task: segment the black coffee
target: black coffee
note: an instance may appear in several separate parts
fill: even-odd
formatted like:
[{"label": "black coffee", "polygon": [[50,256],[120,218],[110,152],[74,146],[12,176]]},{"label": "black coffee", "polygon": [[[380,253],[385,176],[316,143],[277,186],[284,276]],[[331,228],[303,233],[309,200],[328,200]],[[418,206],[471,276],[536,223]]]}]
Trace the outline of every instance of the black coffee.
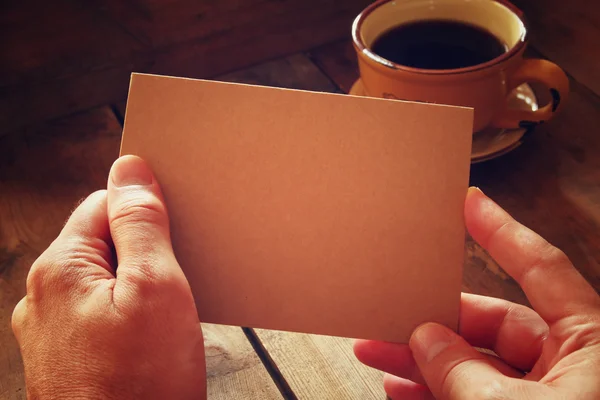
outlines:
[{"label": "black coffee", "polygon": [[495,36],[481,28],[461,22],[438,20],[429,20],[410,23],[398,26],[384,33],[375,40],[372,46],[372,51],[385,59],[404,66],[434,70],[463,68],[487,62],[506,52],[506,46]]}]

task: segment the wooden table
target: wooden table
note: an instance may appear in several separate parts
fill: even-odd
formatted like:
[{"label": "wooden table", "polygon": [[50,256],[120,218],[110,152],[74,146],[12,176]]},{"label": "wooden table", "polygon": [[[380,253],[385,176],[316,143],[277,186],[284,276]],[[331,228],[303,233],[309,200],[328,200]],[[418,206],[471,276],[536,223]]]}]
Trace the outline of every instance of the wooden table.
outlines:
[{"label": "wooden table", "polygon": [[[54,238],[78,200],[90,192],[105,185],[109,167],[118,154],[124,108],[123,73],[133,70],[174,72],[181,75],[328,92],[347,92],[358,75],[353,51],[347,37],[349,20],[359,2],[351,3],[354,8],[330,1],[326,3],[331,17],[336,6],[343,10],[331,19],[334,27],[323,22],[323,15],[302,11],[318,25],[313,32],[297,23],[275,37],[271,28],[246,43],[256,50],[263,39],[276,49],[246,55],[241,45],[229,47],[202,41],[189,43],[179,36],[169,58],[154,57],[152,67],[144,63],[148,54],[136,55],[135,63],[119,63],[62,77],[66,96],[61,104],[47,104],[62,98],[55,93],[41,93],[59,85],[50,79],[36,86],[29,81],[25,85],[35,99],[20,93],[11,103],[9,94],[18,92],[18,76],[9,74],[9,82],[0,86],[1,122],[10,127],[0,139],[0,399],[25,399],[21,359],[8,324],[13,307],[24,294],[24,282],[31,263]],[[575,0],[566,5],[561,0],[522,0],[514,2],[528,14],[532,28],[532,56],[549,58],[566,69],[571,78],[572,92],[564,112],[550,123],[540,126],[518,149],[500,158],[471,167],[471,183],[480,187],[516,217],[565,251],[596,290],[600,289],[600,59],[597,44],[600,40],[600,7],[593,1]],[[382,374],[359,364],[353,357],[350,340],[322,336],[205,325],[210,399],[383,399]],[[528,303],[521,290],[475,242],[467,238],[463,290]],[[120,56],[135,47],[139,37],[161,50],[163,45],[143,21],[133,24],[135,35],[107,35],[117,45],[110,50]],[[214,62],[193,72],[193,66],[198,60],[194,45],[215,48]],[[86,97],[90,90],[117,76],[118,88],[99,87]],[[236,63],[227,63],[227,49],[239,55]],[[265,12],[282,12],[275,3],[268,3]],[[65,0],[71,13],[79,12],[79,6]],[[224,74],[225,66],[245,67]],[[109,6],[104,17],[109,18],[113,10]],[[36,103],[19,108],[28,99]],[[291,8],[301,4],[290,0]],[[54,63],[44,70],[53,72]],[[233,38],[240,40],[244,31]]]}]

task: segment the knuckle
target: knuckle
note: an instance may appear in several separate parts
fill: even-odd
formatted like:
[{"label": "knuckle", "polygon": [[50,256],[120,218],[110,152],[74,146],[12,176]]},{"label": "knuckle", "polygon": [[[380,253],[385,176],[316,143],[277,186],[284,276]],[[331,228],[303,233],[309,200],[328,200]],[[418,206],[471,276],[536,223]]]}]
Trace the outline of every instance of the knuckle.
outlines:
[{"label": "knuckle", "polygon": [[543,240],[535,252],[536,256],[527,264],[521,273],[520,280],[525,280],[530,276],[537,273],[538,271],[548,269],[563,268],[566,266],[573,266],[567,255],[561,250],[546,241],[542,239]]},{"label": "knuckle", "polygon": [[63,249],[55,248],[50,254],[44,253],[34,262],[28,274],[26,281],[26,289],[28,294],[31,295],[33,300],[37,300],[43,292],[50,287],[61,286],[71,286],[83,281],[90,268],[97,266],[101,258],[92,250],[86,246],[74,246]]},{"label": "knuckle", "polygon": [[61,248],[61,245],[56,239],[34,262],[31,267],[27,276],[26,285],[27,294],[32,296],[32,300],[35,300],[38,294],[42,292],[45,288],[51,285],[54,280],[56,280],[56,274],[64,269],[64,252]]},{"label": "knuckle", "polygon": [[475,360],[466,360],[455,365],[447,373],[442,383],[442,398],[456,399],[491,400],[503,400],[508,399],[505,386],[499,379],[494,379],[483,381],[474,381],[473,376],[473,371],[472,367]]},{"label": "knuckle", "polygon": [[571,262],[568,256],[561,250],[548,242],[546,242],[544,250],[542,253],[543,259],[545,262],[551,265],[571,265]]},{"label": "knuckle", "polygon": [[26,313],[26,298],[24,297],[18,302],[13,311],[11,318],[11,327],[16,336],[20,332]]},{"label": "knuckle", "polygon": [[521,226],[517,221],[512,219],[506,222],[502,225],[493,231],[486,239],[482,241],[482,245],[484,248],[488,248],[492,246],[498,239],[500,237],[507,232],[514,232],[519,230]]},{"label": "knuckle", "polygon": [[468,376],[468,371],[466,367],[469,361],[463,361],[461,362],[457,362],[448,369],[442,377],[441,386],[443,394],[443,398],[453,398],[456,391],[461,389],[455,384],[464,380],[464,378]]},{"label": "knuckle", "polygon": [[169,301],[178,302],[184,299],[191,298],[191,291],[188,283],[182,273],[173,272],[170,268],[165,268],[145,266],[141,267],[132,268],[131,272],[122,277],[126,284],[132,288],[136,294],[136,298],[144,299],[144,302],[155,299],[160,302]]},{"label": "knuckle", "polygon": [[164,205],[157,197],[152,194],[136,194],[136,196],[127,198],[119,203],[111,217],[110,221],[111,225],[121,228],[125,228],[132,225],[144,224],[161,225],[166,224],[167,220],[166,210]]},{"label": "knuckle", "polygon": [[505,400],[509,399],[506,393],[504,386],[497,380],[491,380],[493,381],[486,382],[476,387],[473,392],[471,396],[472,399],[483,400]]},{"label": "knuckle", "polygon": [[100,198],[104,197],[104,199],[107,195],[107,190],[105,189],[101,189],[93,192],[86,197],[84,197],[80,198],[74,206],[73,211],[78,208],[81,204],[87,201],[96,197]]},{"label": "knuckle", "polygon": [[156,251],[151,241],[147,240],[142,242],[137,249],[133,252],[131,257],[128,257],[126,266],[122,266],[123,270],[127,270],[121,276],[126,280],[137,285],[142,285],[155,286],[160,284],[165,278],[166,272],[164,266],[164,255]]},{"label": "knuckle", "polygon": [[191,290],[189,285],[183,273],[178,273],[172,272],[165,275],[162,285],[167,290],[178,298],[183,297],[187,297],[189,293],[191,296]]},{"label": "knuckle", "polygon": [[133,276],[136,281],[138,286],[143,289],[147,289],[148,293],[156,293],[156,289],[170,294],[175,294],[181,291],[183,284],[181,283],[186,283],[183,278],[174,273],[158,270],[155,268],[149,268],[145,271],[140,269],[138,274],[134,274]]},{"label": "knuckle", "polygon": [[100,196],[105,197],[107,196],[107,189],[100,189],[91,193],[88,197],[88,198],[92,198],[97,196],[100,197]]},{"label": "knuckle", "polygon": [[160,274],[156,273],[152,268],[142,263],[135,266],[129,266],[129,270],[128,273],[121,276],[122,281],[129,286],[134,288],[140,297],[143,298],[151,297],[159,288],[162,280]]},{"label": "knuckle", "polygon": [[[442,370],[440,383],[442,394],[442,398],[447,398],[451,399],[458,398],[465,398],[465,394],[469,394],[469,398],[486,399],[489,397],[481,396],[471,396],[480,390],[483,392],[485,386],[483,382],[472,383],[473,375],[473,370],[477,368],[482,361],[482,356],[478,353],[460,356],[457,353],[455,357],[454,354],[457,350],[456,345],[444,350],[447,358],[451,353],[454,359],[447,364]],[[488,390],[489,394],[493,392]]]},{"label": "knuckle", "polygon": [[26,289],[28,294],[34,295],[41,292],[46,285],[49,277],[49,269],[46,263],[39,259],[31,266],[31,267],[26,279]]}]

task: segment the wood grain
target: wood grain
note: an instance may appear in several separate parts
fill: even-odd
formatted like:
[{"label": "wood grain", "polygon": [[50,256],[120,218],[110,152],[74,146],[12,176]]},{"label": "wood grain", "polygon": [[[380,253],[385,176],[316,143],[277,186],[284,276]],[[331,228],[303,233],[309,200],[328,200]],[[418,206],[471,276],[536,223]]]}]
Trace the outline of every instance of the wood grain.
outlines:
[{"label": "wood grain", "polygon": [[0,6],[0,79],[0,135],[53,118],[109,103],[110,98],[121,98],[126,96],[130,71],[148,65],[148,60],[142,50],[144,45],[112,20],[87,7],[84,2],[65,0],[46,2],[39,0],[26,0],[15,2],[3,2]]},{"label": "wood grain", "polygon": [[284,58],[264,63],[232,73],[221,75],[215,78],[216,80],[249,84],[260,85],[274,86],[293,89],[332,92],[338,91],[336,87],[304,54],[296,54]]},{"label": "wood grain", "polygon": [[359,73],[356,53],[349,38],[321,46],[312,50],[308,54],[310,58],[344,93],[348,93],[355,82],[359,77]]},{"label": "wood grain", "polygon": [[[260,64],[231,73],[216,76],[214,79],[219,81],[232,82],[282,87],[301,90],[308,90],[332,92],[339,92],[339,90],[304,54],[295,54],[290,56]],[[122,121],[124,118],[126,110],[126,101],[119,101],[112,106],[118,118]]]},{"label": "wood grain", "polygon": [[282,399],[281,394],[246,337],[241,328],[230,326],[203,324],[202,328],[204,333],[207,368],[207,391],[209,400],[224,400],[237,399],[260,400],[271,400]]},{"label": "wood grain", "polygon": [[361,364],[355,357],[352,350],[352,340],[344,338],[266,330],[255,330],[258,336],[283,375],[298,399],[318,400],[354,399],[358,400],[385,399],[385,394],[382,383],[383,373]]},{"label": "wood grain", "polygon": [[320,2],[295,0],[282,2],[265,2],[261,4],[279,4],[269,13],[261,13],[250,23],[239,26],[226,26],[217,34],[204,36],[188,42],[173,44],[163,51],[157,52],[155,64],[151,67],[151,72],[162,74],[193,77],[211,77],[268,60],[311,49],[316,46],[349,36],[352,20],[368,2],[364,0],[353,0],[349,1],[331,0]]},{"label": "wood grain", "polygon": [[[49,123],[42,127],[6,136],[0,139],[0,240],[0,377],[0,399],[25,399],[25,393],[21,357],[10,327],[10,320],[14,306],[25,295],[25,280],[31,265],[57,235],[77,202],[95,190],[105,188],[109,168],[118,155],[121,136],[121,126],[108,106]],[[244,334],[240,327],[204,325],[209,399],[282,399],[280,393]]]},{"label": "wood grain", "polygon": [[[253,66],[230,73],[220,75],[213,78],[219,81],[251,84],[258,85],[281,87],[293,89],[329,92],[340,92],[337,86],[325,75],[319,70],[316,66],[306,55],[299,53]],[[119,101],[112,106],[117,115],[120,119],[124,118],[126,111],[126,101]]]},{"label": "wood grain", "polygon": [[69,78],[83,71],[109,67],[119,60],[130,59],[142,49],[142,43],[105,16],[86,6],[86,2],[79,2],[68,0],[58,0],[51,2],[39,0],[4,1],[0,5],[0,35],[2,47],[0,54],[0,89],[12,85],[36,85],[50,78],[56,79]]},{"label": "wood grain", "polygon": [[248,0],[195,1],[183,0],[158,1],[154,0],[139,0],[135,2],[121,3],[104,0],[94,0],[89,3],[94,9],[102,10],[105,15],[115,20],[136,38],[156,49],[162,49],[178,44],[195,41],[204,41],[208,38],[215,42],[232,42],[227,38],[246,39],[261,36],[268,32],[275,34],[294,29],[299,26],[310,26],[323,21],[337,18],[335,14],[353,18],[369,2],[353,0],[349,1],[329,0],[317,2],[297,0],[276,1]]},{"label": "wood grain", "polygon": [[299,52],[350,35],[350,26],[355,15],[370,1],[366,0],[349,0],[306,1],[296,0],[279,1],[251,0],[195,1],[189,0],[117,2],[102,0],[78,3],[65,0],[50,4],[29,0],[5,6],[0,14],[1,37],[11,39],[0,57],[0,115],[0,135],[74,112],[120,101],[126,97],[130,73],[134,71],[203,78],[213,77],[271,59]]},{"label": "wood grain", "polygon": [[23,127],[44,129],[45,122],[83,110],[105,105],[125,98],[127,94],[131,69],[137,67],[125,66],[117,66],[104,69],[88,71],[76,74],[68,78],[50,80],[34,84],[21,84],[0,88],[0,127],[0,137],[11,132],[21,132]]},{"label": "wood grain", "polygon": [[523,10],[530,26],[530,39],[533,46],[545,56],[551,59],[562,67],[576,80],[580,82],[599,95],[600,93],[600,54],[597,50],[600,36],[600,3],[596,1],[584,0],[575,0],[567,2],[556,0],[537,1],[533,0],[511,0],[514,4]]}]

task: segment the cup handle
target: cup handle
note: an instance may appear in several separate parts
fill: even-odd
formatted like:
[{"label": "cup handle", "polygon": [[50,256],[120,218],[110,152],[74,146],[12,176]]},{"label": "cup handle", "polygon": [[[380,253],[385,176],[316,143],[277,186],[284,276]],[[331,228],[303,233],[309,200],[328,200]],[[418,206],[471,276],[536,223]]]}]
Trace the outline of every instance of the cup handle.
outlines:
[{"label": "cup handle", "polygon": [[539,83],[545,86],[549,91],[551,95],[551,102],[535,111],[528,111],[511,108],[506,104],[504,109],[492,120],[491,125],[498,128],[531,128],[552,118],[555,114],[561,110],[567,100],[569,89],[569,81],[564,71],[554,63],[543,59],[525,59],[519,67],[508,79],[507,86],[509,94],[519,86],[524,83],[531,82]]}]

